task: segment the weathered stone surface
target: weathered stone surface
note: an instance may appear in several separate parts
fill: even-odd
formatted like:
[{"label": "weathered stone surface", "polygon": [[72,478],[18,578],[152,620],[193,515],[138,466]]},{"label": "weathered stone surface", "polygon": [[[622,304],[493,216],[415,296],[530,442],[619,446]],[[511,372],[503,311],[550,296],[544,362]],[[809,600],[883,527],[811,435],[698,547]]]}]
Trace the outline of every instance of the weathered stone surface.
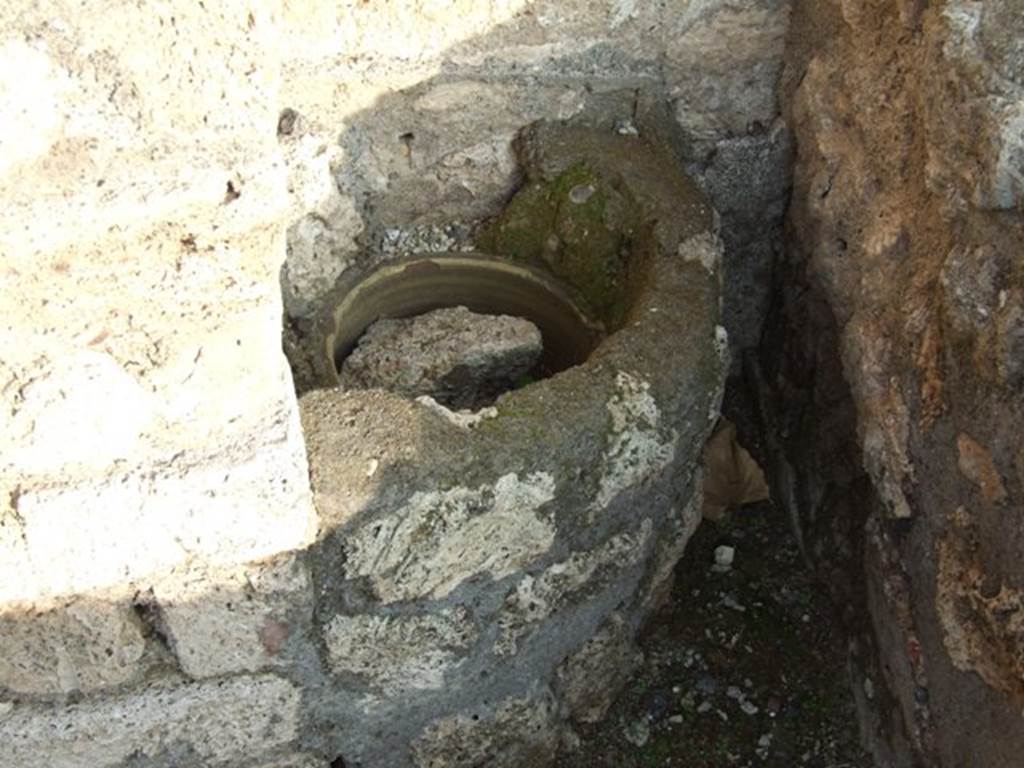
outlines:
[{"label": "weathered stone surface", "polygon": [[433,615],[389,616],[360,615],[352,616],[337,616],[324,628],[324,639],[328,652],[328,660],[333,672],[346,672],[362,676],[373,685],[392,695],[412,689],[440,689],[444,686],[446,672],[457,666],[459,655],[463,655],[476,638],[476,629],[466,608],[457,608]]},{"label": "weathered stone surface", "polygon": [[[334,685],[357,685],[357,703],[334,703],[340,712],[357,708],[387,721],[368,730],[383,734],[381,745],[355,735],[352,747],[338,746],[347,759],[373,766],[392,757],[387,747],[413,742],[411,758],[417,765],[550,765],[563,713],[548,696],[523,693],[553,684],[557,666],[586,643],[607,617],[618,612],[631,637],[698,517],[691,476],[697,455],[717,416],[728,357],[726,333],[718,323],[718,275],[714,273],[721,251],[707,204],[658,147],[637,136],[555,124],[532,126],[518,144],[529,181],[520,195],[555,188],[559,199],[584,206],[614,179],[621,198],[637,200],[637,216],[633,250],[616,255],[626,263],[605,298],[620,323],[577,343],[591,352],[578,364],[501,396],[484,418],[465,424],[430,405],[378,389],[346,390],[330,386],[333,361],[362,328],[363,312],[414,292],[416,274],[447,279],[472,260],[501,265],[502,277],[535,285],[521,275],[540,268],[467,253],[421,255],[398,264],[363,268],[346,278],[323,318],[322,347],[325,390],[307,392],[300,401],[321,528],[310,556],[318,603],[316,616]],[[573,290],[585,286],[592,264],[582,263],[565,271]],[[591,160],[586,184],[570,174]],[[474,635],[466,636],[462,611],[469,612]],[[552,220],[537,220],[545,238]]]},{"label": "weathered stone surface", "polygon": [[575,553],[567,560],[554,564],[536,576],[526,575],[507,597],[502,611],[498,618],[498,634],[493,651],[500,656],[511,656],[517,653],[520,640],[529,633],[532,627],[573,602],[599,591],[621,572],[635,565],[644,553],[652,528],[651,521],[645,519],[640,524],[636,534],[618,534],[594,551]]},{"label": "weathered stone surface", "polygon": [[585,723],[598,722],[604,718],[618,692],[640,664],[642,657],[633,637],[633,629],[618,615],[612,615],[594,636],[559,666],[557,674],[558,690],[573,719]]},{"label": "weathered stone surface", "polygon": [[308,754],[297,754],[295,755],[278,759],[266,763],[262,763],[256,768],[330,768],[330,764],[326,759]]},{"label": "weathered stone surface", "polygon": [[1007,494],[1003,481],[994,463],[991,453],[964,432],[957,436],[958,460],[958,466],[962,474],[969,480],[977,486],[983,501],[985,505],[991,506],[1006,500]]},{"label": "weathered stone surface", "polygon": [[143,658],[146,648],[142,625],[126,602],[114,603],[86,598],[81,598],[44,610],[8,608],[0,611],[0,687],[13,693],[52,694],[85,693],[136,681],[144,670]]},{"label": "weathered stone surface", "polygon": [[196,568],[161,579],[153,586],[153,598],[169,645],[184,672],[194,678],[204,678],[242,672],[254,672],[281,664],[289,643],[306,632],[313,606],[312,588],[303,563],[290,554],[271,561],[227,569]]},{"label": "weathered stone surface", "polygon": [[288,189],[291,214],[300,217],[289,225],[287,233],[287,254],[281,274],[285,311],[293,317],[306,317],[314,308],[313,300],[327,291],[346,267],[357,247],[356,239],[363,230],[364,224],[351,196],[341,194],[332,174],[345,162],[342,150],[331,138],[315,131],[305,118],[289,108],[279,117],[278,134],[288,171]]},{"label": "weathered stone surface", "polygon": [[677,102],[677,119],[693,138],[703,140],[742,135],[773,123],[779,110],[775,92],[789,20],[790,0],[765,0],[739,5],[721,0],[692,2],[668,16],[666,34],[666,62],[669,93]]},{"label": "weathered stone surface", "polygon": [[755,349],[760,341],[763,322],[768,313],[772,292],[774,267],[777,256],[783,249],[783,223],[791,185],[792,139],[785,121],[780,118],[752,134],[722,139],[688,165],[688,170],[707,193],[721,218],[720,233],[723,243],[720,274],[723,286],[723,325],[728,331],[733,360],[732,373],[739,373],[743,350]]},{"label": "weathered stone surface", "polygon": [[312,516],[300,433],[279,428],[297,420],[294,396],[279,344],[280,292],[275,280],[284,255],[286,211],[283,168],[274,131],[280,65],[273,13],[238,6],[137,8],[119,4],[86,16],[61,3],[0,10],[1,192],[6,203],[0,215],[0,250],[4,255],[0,300],[5,320],[0,330],[4,359],[0,367],[0,487],[4,495],[0,541],[0,602],[64,599],[87,591],[115,589],[201,555],[234,563],[305,543]]},{"label": "weathered stone surface", "polygon": [[[43,595],[82,591],[119,584],[128,578],[141,579],[178,565],[189,556],[200,556],[211,562],[225,564],[266,556],[307,543],[313,534],[307,489],[293,475],[306,469],[295,425],[270,434],[240,455],[224,455],[194,464],[185,461],[157,472],[134,472],[121,479],[21,491],[14,501],[31,570],[5,574],[6,569],[18,563],[0,562],[0,598],[27,601]],[[83,517],[82,510],[93,510],[97,513]]]},{"label": "weathered stone surface", "polygon": [[[263,676],[187,685],[156,686],[123,696],[55,709],[19,706],[6,719],[0,719],[0,735],[5,745],[5,764],[13,768],[38,767],[41,754],[46,756],[47,764],[64,768],[113,768],[132,758],[153,761],[149,764],[172,765],[247,766],[261,753],[285,746],[298,736],[299,693],[291,684],[279,678]],[[174,754],[185,756],[184,762],[173,759]]]},{"label": "weathered stone surface", "polygon": [[677,436],[672,428],[662,424],[659,409],[649,390],[649,383],[624,372],[618,372],[616,379],[616,392],[606,405],[611,418],[612,426],[608,442],[602,457],[603,466],[600,476],[600,487],[594,507],[606,506],[617,494],[669,466],[674,458]]},{"label": "weathered stone surface", "polygon": [[1006,583],[993,584],[971,549],[977,546],[979,531],[976,520],[961,506],[954,514],[950,531],[937,544],[938,565],[936,607],[941,627],[944,645],[954,665],[962,671],[976,673],[991,687],[1018,698],[1024,695],[1024,592]]},{"label": "weathered stone surface", "polygon": [[681,508],[672,510],[668,525],[656,542],[654,555],[646,588],[646,593],[642,607],[643,613],[649,614],[660,608],[670,596],[673,582],[675,566],[683,555],[686,545],[702,520],[702,473],[699,468],[694,472],[693,489],[689,498]]},{"label": "weathered stone surface", "polygon": [[[927,173],[930,188],[935,194],[949,193],[951,184],[962,200],[982,209],[1016,210],[1024,196],[1024,86],[1020,79],[1020,50],[1011,42],[1014,30],[1020,30],[1020,9],[1012,3],[955,2],[924,18],[930,37],[928,50],[934,67],[924,73],[924,85],[935,99],[929,104]],[[957,83],[955,89],[944,88],[940,72],[945,73]],[[971,125],[971,133],[956,130],[955,125]],[[963,92],[972,94],[973,98],[963,98]]]},{"label": "weathered stone surface", "polygon": [[537,695],[521,698],[509,698],[499,703],[493,710],[462,714],[440,720],[427,727],[411,748],[416,768],[468,768],[484,765],[500,768],[518,768],[525,765],[543,765],[550,762],[559,740],[555,701],[550,692],[546,690]]},{"label": "weathered stone surface", "polygon": [[346,571],[350,578],[369,577],[379,598],[385,603],[431,596],[435,598],[444,597],[469,577],[485,574],[496,580],[527,566],[550,549],[554,539],[555,529],[540,509],[555,498],[555,482],[550,474],[539,472],[521,478],[514,474],[504,475],[493,484],[476,488],[456,487],[443,491],[415,492],[407,503],[387,518],[370,523],[357,530],[348,538]]},{"label": "weathered stone surface", "polygon": [[382,319],[369,326],[357,346],[346,358],[339,372],[340,385],[346,388],[384,388],[412,398],[427,395],[452,408],[472,408],[511,388],[535,366],[543,350],[541,332],[530,322],[522,318],[476,314],[463,307],[436,310],[410,319]]},{"label": "weathered stone surface", "polygon": [[1024,749],[1024,722],[1021,718],[1019,598],[1024,582],[1020,555],[1024,533],[1010,510],[1020,508],[1022,486],[1012,478],[1023,420],[1019,369],[1011,362],[1018,346],[1024,274],[1014,257],[1024,243],[1014,125],[1020,100],[1019,45],[1010,42],[1021,22],[1019,3],[953,1],[940,3],[844,1],[796,5],[783,89],[797,149],[788,251],[779,271],[780,298],[775,320],[763,343],[758,378],[767,388],[761,398],[769,435],[789,437],[770,449],[774,498],[786,503],[799,528],[807,556],[846,608],[855,680],[872,679],[874,698],[859,697],[863,730],[879,765],[1016,766]]}]

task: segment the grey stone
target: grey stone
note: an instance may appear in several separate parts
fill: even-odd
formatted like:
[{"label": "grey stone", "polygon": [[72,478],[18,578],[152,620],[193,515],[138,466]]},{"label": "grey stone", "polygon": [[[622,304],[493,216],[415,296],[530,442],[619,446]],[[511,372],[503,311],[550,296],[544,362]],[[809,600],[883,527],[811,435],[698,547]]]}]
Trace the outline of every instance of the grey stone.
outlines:
[{"label": "grey stone", "polygon": [[331,768],[329,761],[321,757],[309,754],[298,753],[290,756],[273,760],[269,762],[259,764],[256,768]]},{"label": "grey stone", "polygon": [[498,655],[511,656],[517,652],[520,639],[535,625],[579,598],[581,593],[592,593],[599,590],[618,574],[636,564],[645,552],[652,528],[650,520],[644,519],[635,534],[620,534],[611,538],[602,546],[592,551],[575,553],[567,560],[554,564],[536,576],[526,575],[508,596],[498,620],[498,634],[493,651]]},{"label": "grey stone", "polygon": [[346,388],[384,388],[412,398],[427,395],[452,408],[473,408],[511,388],[535,366],[544,350],[540,331],[530,322],[521,318],[476,314],[463,307],[436,310],[408,319],[382,319],[371,325],[344,361],[339,374],[340,385]]},{"label": "grey stone", "polygon": [[574,720],[586,723],[598,722],[604,718],[621,688],[637,668],[642,659],[633,637],[633,629],[618,615],[613,615],[607,620],[593,637],[585,642],[583,646],[562,662],[557,671],[558,691]]},{"label": "grey stone", "polygon": [[650,724],[646,718],[641,718],[633,721],[623,728],[623,738],[628,742],[638,748],[644,748],[650,740],[651,734]]},{"label": "grey stone", "polygon": [[473,488],[458,486],[442,492],[417,492],[388,518],[367,523],[346,539],[348,558],[345,568],[349,578],[368,577],[379,599],[385,603],[426,597],[443,598],[470,577],[485,575],[499,579],[531,564],[552,547],[555,528],[540,512],[541,508],[555,498],[555,482],[550,474],[539,472],[521,478],[514,474],[503,475],[494,484]]},{"label": "grey stone", "polygon": [[667,18],[666,73],[669,94],[677,100],[677,120],[694,139],[703,140],[745,135],[755,123],[771,125],[779,111],[775,90],[781,68],[782,54],[789,23],[790,3],[786,0],[761,0],[740,5],[722,0],[707,0],[691,4]]},{"label": "grey stone", "polygon": [[[533,198],[583,209],[600,200],[609,179],[617,179],[619,200],[636,200],[636,217],[601,224],[633,228],[641,272],[615,270],[631,254],[612,251],[612,260],[579,261],[582,271],[607,280],[611,291],[593,304],[611,308],[603,335],[573,307],[555,329],[586,330],[572,340],[585,350],[577,364],[501,396],[484,418],[464,423],[427,404],[378,389],[346,390],[335,387],[334,355],[357,338],[366,317],[431,284],[464,287],[467,274],[516,286],[515,296],[546,290],[544,309],[558,305],[581,277],[569,267],[556,293],[545,270],[505,253],[424,254],[348,274],[325,308],[318,338],[324,387],[300,399],[321,534],[311,556],[321,630],[335,684],[355,687],[357,708],[388,719],[380,745],[358,736],[358,750],[339,750],[370,766],[391,747],[414,741],[413,760],[422,765],[549,765],[560,726],[542,726],[528,715],[561,723],[567,712],[524,691],[557,686],[557,697],[586,698],[585,670],[630,659],[630,641],[700,514],[692,468],[717,415],[728,357],[724,330],[718,324],[718,241],[712,231],[714,216],[699,192],[683,179],[662,144],[600,128],[540,124],[525,131],[517,145],[529,183],[510,206],[519,209]],[[523,216],[507,229],[530,228],[530,241],[543,245],[553,233],[545,216]],[[614,613],[620,623],[564,669],[563,685],[554,671],[582,648]],[[553,324],[531,304],[521,313],[546,331]],[[480,638],[466,639],[458,610],[468,610]],[[572,204],[568,192],[579,184],[596,189],[582,204]],[[636,294],[623,303],[615,292],[643,275]],[[555,341],[576,350],[555,332]]]},{"label": "grey stone", "polygon": [[560,730],[557,724],[557,708],[554,698],[548,690],[532,696],[506,699],[487,712],[461,714],[439,720],[427,727],[413,745],[414,762],[417,768],[472,768],[483,765],[495,768],[519,768],[526,765],[543,765],[549,763],[559,742]]},{"label": "grey stone", "polygon": [[769,308],[773,282],[773,266],[778,253],[782,252],[783,222],[791,182],[792,138],[782,119],[765,125],[754,134],[723,139],[707,144],[709,155],[688,165],[688,170],[699,182],[721,217],[720,233],[724,246],[721,274],[723,285],[723,325],[729,333],[734,375],[739,371],[743,350],[755,348],[760,340],[763,323]]},{"label": "grey stone", "polygon": [[362,676],[371,684],[392,695],[412,689],[442,689],[446,673],[454,668],[476,638],[476,629],[466,608],[457,608],[433,615],[391,616],[362,615],[334,617],[324,630],[324,640],[328,653],[328,661],[333,672],[344,672]]}]

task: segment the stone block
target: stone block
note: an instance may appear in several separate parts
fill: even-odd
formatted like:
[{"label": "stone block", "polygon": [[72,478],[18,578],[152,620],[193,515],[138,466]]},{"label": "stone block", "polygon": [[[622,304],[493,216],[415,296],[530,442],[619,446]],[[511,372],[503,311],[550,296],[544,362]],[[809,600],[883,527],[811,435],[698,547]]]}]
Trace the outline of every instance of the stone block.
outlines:
[{"label": "stone block", "polygon": [[55,709],[21,705],[0,722],[6,768],[37,768],[41,764],[57,768],[114,768],[131,759],[150,765],[250,766],[263,754],[286,746],[298,736],[300,692],[286,681],[269,675],[182,685],[156,685],[140,692]]},{"label": "stone block", "polygon": [[475,410],[516,386],[517,382],[534,368],[543,351],[541,331],[524,318],[479,314],[460,306],[436,310],[408,319],[381,319],[369,327],[344,361],[339,372],[339,381],[344,388],[383,388],[413,398],[427,394],[450,408]]},{"label": "stone block", "polygon": [[545,690],[537,694],[506,699],[489,711],[469,712],[441,719],[427,726],[412,746],[413,761],[417,768],[469,768],[485,765],[489,768],[520,768],[524,766],[542,766],[550,763],[559,742],[559,730],[556,719],[557,706],[550,691]]},{"label": "stone block", "polygon": [[[0,70],[3,74],[4,126],[0,140],[6,162],[0,185],[7,205],[0,219],[0,242],[7,244],[7,234],[17,232],[19,258],[62,242],[81,241],[130,221],[163,219],[189,199],[208,199],[219,207],[229,176],[220,170],[274,151],[275,92],[279,63],[271,14],[234,3],[216,8],[168,6],[155,10],[124,5],[108,8],[106,13],[86,17],[63,8],[40,7],[0,15]],[[22,125],[40,125],[32,140],[22,143]],[[200,56],[203,51],[223,50],[223,55]],[[182,56],[183,45],[192,46],[193,55]]]},{"label": "stone block", "polygon": [[8,571],[17,563],[0,562],[0,602],[34,600],[45,596],[82,592],[135,580],[143,580],[159,571],[169,571],[194,556],[221,565],[253,560],[305,545],[312,539],[315,524],[307,487],[301,481],[307,473],[296,424],[280,433],[255,437],[245,449],[200,462],[132,473],[126,477],[63,487],[25,489],[14,499],[15,518],[20,521],[21,536],[19,548],[26,553],[29,572]]},{"label": "stone block", "polygon": [[498,634],[493,651],[500,656],[512,656],[517,652],[520,640],[537,624],[556,612],[601,590],[616,576],[637,563],[644,553],[652,528],[650,520],[645,518],[638,527],[636,534],[618,534],[593,551],[575,553],[566,560],[552,565],[537,576],[526,575],[509,595],[498,619]]},{"label": "stone block", "polygon": [[663,606],[670,596],[674,580],[674,569],[683,555],[686,546],[702,519],[702,509],[703,495],[702,488],[703,478],[698,470],[693,491],[681,509],[673,509],[670,513],[670,519],[656,543],[647,581],[646,592],[641,609],[642,614],[649,615]]},{"label": "stone block", "polygon": [[669,93],[677,102],[676,119],[693,139],[715,139],[727,136],[743,136],[756,124],[770,126],[779,112],[775,91],[781,68],[790,11],[790,0],[760,0],[739,5],[721,0],[688,3],[685,9],[666,16],[666,76]]},{"label": "stone block", "polygon": [[143,627],[127,602],[107,602],[83,597],[48,609],[12,608],[0,609],[0,686],[15,694],[53,694],[86,693],[131,682],[139,678],[144,669],[143,659],[146,648]]},{"label": "stone block", "polygon": [[555,484],[550,474],[538,472],[521,479],[515,474],[503,475],[495,484],[475,488],[457,487],[442,491],[420,491],[413,493],[408,502],[387,517],[362,526],[347,537],[345,546],[348,556],[345,568],[349,578],[368,577],[381,601],[385,603],[428,597],[442,599],[471,576],[487,575],[496,580],[527,566],[551,548],[556,530],[550,521],[539,513],[540,508],[555,497]]},{"label": "stone block", "polygon": [[332,671],[359,675],[375,686],[389,693],[419,689],[440,690],[444,685],[446,672],[457,666],[460,658],[476,639],[476,629],[468,611],[462,607],[431,615],[395,616],[335,616],[324,629],[324,639],[328,652],[328,660]]},{"label": "stone block", "polygon": [[289,643],[305,634],[313,610],[311,583],[303,563],[291,554],[269,561],[228,569],[195,569],[160,580],[152,589],[162,627],[183,671],[195,679],[241,672],[253,672],[280,665],[287,654]]}]

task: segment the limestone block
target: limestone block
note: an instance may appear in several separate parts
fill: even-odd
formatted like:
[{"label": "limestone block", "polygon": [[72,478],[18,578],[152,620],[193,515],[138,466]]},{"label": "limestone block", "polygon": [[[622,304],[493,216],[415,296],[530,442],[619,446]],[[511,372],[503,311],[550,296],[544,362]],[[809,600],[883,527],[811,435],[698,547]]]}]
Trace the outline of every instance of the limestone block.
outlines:
[{"label": "limestone block", "polygon": [[269,561],[228,569],[195,569],[160,580],[152,588],[163,629],[183,671],[195,679],[241,672],[253,672],[279,665],[290,641],[304,633],[313,609],[311,583],[303,563],[291,554]]},{"label": "limestone block", "polygon": [[287,255],[281,277],[286,311],[293,317],[305,317],[311,312],[313,302],[331,288],[357,248],[356,238],[364,229],[363,221],[351,197],[341,193],[334,179],[335,169],[344,163],[344,154],[338,145],[333,131],[314,132],[307,119],[293,110],[283,112],[279,121],[279,135],[288,171],[288,192],[291,203],[287,243]]},{"label": "limestone block", "polygon": [[367,576],[383,603],[427,597],[444,598],[469,577],[485,574],[496,580],[527,566],[551,548],[555,533],[554,525],[540,512],[541,507],[555,498],[555,484],[551,474],[538,472],[521,479],[515,474],[504,475],[493,484],[475,488],[457,487],[442,491],[417,491],[405,504],[387,517],[359,527],[347,538],[345,546],[348,556],[345,569],[349,578]]},{"label": "limestone block", "polygon": [[765,0],[739,5],[721,0],[690,2],[683,10],[666,16],[666,77],[670,95],[677,100],[676,118],[693,138],[704,139],[743,135],[756,123],[766,126],[771,125],[779,111],[775,95],[790,14],[790,0]]},{"label": "limestone block", "polygon": [[541,333],[537,327],[523,318],[476,314],[463,307],[436,310],[413,318],[378,320],[364,333],[357,346],[346,358],[339,372],[339,382],[346,388],[385,388],[413,398],[427,394],[450,407],[476,409],[476,405],[514,387],[517,381],[530,372],[543,352]]},{"label": "limestone block", "polygon": [[414,743],[411,751],[416,768],[469,768],[486,764],[490,768],[518,768],[529,765],[547,765],[558,746],[559,732],[556,722],[556,704],[549,690],[522,698],[507,698],[491,711],[461,714],[441,719],[428,726]]},{"label": "limestone block", "polygon": [[520,639],[528,634],[533,626],[572,603],[593,595],[607,585],[615,576],[627,570],[639,560],[644,553],[652,528],[650,520],[644,519],[635,534],[618,534],[593,551],[575,553],[566,560],[553,565],[536,576],[526,575],[509,595],[498,619],[498,636],[494,645],[494,652],[501,656],[511,656],[517,652]]},{"label": "limestone block", "polygon": [[304,457],[294,442],[300,439],[295,424],[261,443],[256,436],[245,451],[236,450],[213,459],[136,472],[122,478],[22,490],[14,500],[14,510],[22,532],[21,548],[27,554],[28,571],[14,572],[17,563],[0,562],[0,601],[37,599],[44,596],[76,593],[113,585],[171,569],[190,558],[199,557],[212,563],[229,564],[256,559],[305,545],[312,539],[315,523],[307,487],[296,480],[306,476]]},{"label": "limestone block", "polygon": [[286,745],[298,736],[300,693],[290,683],[270,675],[186,685],[157,685],[136,693],[54,709],[26,706],[17,707],[6,719],[0,719],[0,736],[5,746],[4,765],[10,768],[37,768],[41,763],[56,768],[114,768],[131,757],[168,765],[247,766],[262,754]]},{"label": "limestone block", "polygon": [[315,59],[328,59],[332,56],[344,55],[360,61],[372,60],[371,67],[389,63],[436,59],[454,44],[485,33],[510,19],[527,6],[527,0],[498,0],[486,3],[464,0],[449,2],[406,0],[379,5],[362,3],[355,0],[337,3],[320,0],[304,0],[286,4],[281,18],[284,48],[299,56]]},{"label": "limestone block", "polygon": [[18,406],[5,431],[11,440],[0,454],[0,463],[8,463],[24,474],[41,474],[58,471],[66,464],[76,464],[86,470],[101,471],[115,461],[122,461],[142,451],[142,433],[150,428],[156,416],[156,399],[151,392],[107,354],[87,349],[61,358],[20,389]]},{"label": "limestone block", "polygon": [[632,628],[617,613],[607,619],[593,637],[585,642],[582,647],[562,662],[557,671],[558,691],[573,718],[579,722],[594,723],[603,719],[622,686],[629,678],[642,660],[642,655],[636,646]]},{"label": "limestone block", "polygon": [[[3,429],[14,438],[0,447],[0,470],[18,474],[24,483],[31,476],[59,476],[64,483],[97,476],[116,463],[128,467],[168,460],[186,448],[190,453],[221,444],[251,444],[253,433],[282,430],[274,423],[287,420],[292,398],[289,373],[280,350],[280,309],[276,301],[230,308],[222,303],[214,316],[213,286],[207,294],[195,273],[186,280],[208,299],[187,322],[179,315],[196,305],[155,288],[148,299],[131,295],[146,286],[99,282],[120,294],[121,308],[104,308],[107,298],[82,296],[76,303],[71,293],[50,292],[51,299],[73,304],[71,311],[19,316],[0,335],[6,348],[12,349],[2,400],[10,407],[3,417]],[[62,340],[28,347],[19,341],[40,331],[43,339],[63,336],[64,324],[80,322],[86,333],[69,332]],[[286,467],[301,461],[302,444],[296,433],[291,445],[297,455]],[[213,392],[233,392],[230,398],[214,397]]]},{"label": "limestone block", "polygon": [[462,607],[432,615],[396,616],[335,616],[323,631],[331,671],[360,675],[376,686],[391,694],[412,689],[440,689],[444,686],[446,673],[458,665],[459,657],[476,640],[476,631],[468,611]]},{"label": "limestone block", "polygon": [[[0,178],[0,190],[8,203],[0,220],[0,242],[7,242],[7,232],[16,232],[20,253],[28,254],[89,237],[126,222],[161,219],[190,199],[206,199],[213,190],[223,200],[228,176],[220,170],[238,163],[244,151],[250,161],[274,150],[275,95],[279,64],[271,13],[233,2],[210,8],[199,6],[146,9],[128,5],[110,6],[103,14],[81,15],[69,6],[43,5],[0,15],[0,48],[4,114],[1,144],[8,169]],[[42,126],[31,142],[19,143],[24,125]],[[22,61],[29,62],[27,78],[22,75]],[[183,55],[183,46],[190,46],[191,55]],[[201,57],[198,51],[221,52]]]},{"label": "limestone block", "polygon": [[137,680],[143,670],[143,657],[146,647],[142,626],[128,603],[115,603],[87,598],[80,598],[62,605],[42,610],[7,608],[0,611],[0,686],[14,693],[51,694],[85,693]]}]

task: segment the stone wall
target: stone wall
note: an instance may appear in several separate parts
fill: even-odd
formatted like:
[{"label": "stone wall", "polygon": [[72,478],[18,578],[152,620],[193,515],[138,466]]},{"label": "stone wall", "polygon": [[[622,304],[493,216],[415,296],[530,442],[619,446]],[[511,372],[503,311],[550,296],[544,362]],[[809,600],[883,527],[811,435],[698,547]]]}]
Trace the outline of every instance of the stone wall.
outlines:
[{"label": "stone wall", "polygon": [[[305,553],[317,530],[293,385],[281,348],[281,316],[306,319],[345,266],[395,251],[457,245],[472,220],[495,212],[520,181],[509,145],[515,131],[541,117],[579,117],[629,128],[634,109],[666,107],[675,114],[686,138],[683,154],[722,211],[735,295],[752,291],[754,310],[727,322],[745,346],[757,337],[771,248],[752,241],[777,226],[784,192],[787,141],[774,96],[789,8],[783,0],[636,3],[624,0],[363,3],[102,3],[88,9],[56,0],[0,10],[0,215],[3,436],[0,466],[0,728],[7,764],[60,766],[325,765],[352,736],[340,731],[319,686],[326,663],[345,668],[348,644],[378,635],[372,626],[324,645],[310,630],[316,599]],[[529,729],[532,715],[513,699],[503,705]],[[473,736],[475,725],[453,720],[436,728]],[[614,643],[623,630],[613,622],[594,642]],[[419,763],[437,764],[427,738]],[[448,628],[458,644],[458,615]]]},{"label": "stone wall", "polygon": [[784,100],[798,147],[785,267],[778,276],[779,297],[755,374],[774,451],[774,492],[794,513],[809,558],[839,599],[851,630],[851,667],[867,739],[881,766],[1015,766],[1024,748],[1024,630],[1022,626],[1024,459],[1021,449],[1024,375],[1024,179],[1021,171],[1024,154],[1024,10],[1019,2],[836,0],[796,4],[783,82]]}]

